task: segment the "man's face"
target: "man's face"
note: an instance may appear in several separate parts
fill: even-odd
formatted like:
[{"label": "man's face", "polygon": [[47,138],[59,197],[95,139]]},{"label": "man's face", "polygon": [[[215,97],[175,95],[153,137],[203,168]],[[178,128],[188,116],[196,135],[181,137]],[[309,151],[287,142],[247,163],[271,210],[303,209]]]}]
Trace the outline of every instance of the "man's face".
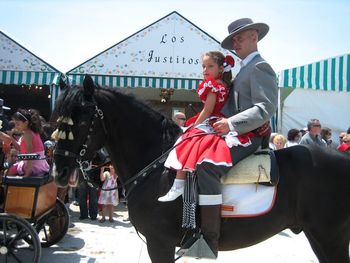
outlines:
[{"label": "man's face", "polygon": [[311,126],[310,130],[309,132],[313,135],[320,135],[321,131],[321,125],[319,121],[316,121],[312,123]]},{"label": "man's face", "polygon": [[243,59],[247,57],[252,52],[257,50],[257,32],[254,30],[247,30],[241,32],[235,36],[233,37],[232,41],[233,45],[233,49],[240,58]]}]

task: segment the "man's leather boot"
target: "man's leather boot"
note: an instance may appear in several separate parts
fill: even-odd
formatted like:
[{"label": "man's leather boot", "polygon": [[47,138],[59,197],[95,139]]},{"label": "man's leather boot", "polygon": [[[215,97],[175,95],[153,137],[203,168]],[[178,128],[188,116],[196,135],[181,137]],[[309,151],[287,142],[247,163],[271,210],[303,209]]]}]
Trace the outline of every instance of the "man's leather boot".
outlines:
[{"label": "man's leather boot", "polygon": [[221,205],[202,205],[204,206],[200,206],[201,220],[201,230],[205,240],[213,252],[216,257],[217,257],[218,253],[218,243],[220,234],[221,214]]}]

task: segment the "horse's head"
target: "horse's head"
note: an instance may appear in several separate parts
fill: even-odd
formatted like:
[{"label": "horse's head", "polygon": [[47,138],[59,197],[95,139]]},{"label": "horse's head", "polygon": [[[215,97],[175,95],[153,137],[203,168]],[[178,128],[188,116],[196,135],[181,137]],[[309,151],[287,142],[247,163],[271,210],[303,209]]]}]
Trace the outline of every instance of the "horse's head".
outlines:
[{"label": "horse's head", "polygon": [[91,77],[86,75],[84,80],[83,87],[70,87],[66,85],[57,101],[53,116],[57,116],[57,129],[52,135],[57,141],[56,147],[54,153],[54,162],[53,173],[56,183],[62,187],[67,186],[70,176],[73,176],[78,169],[83,170],[88,170],[91,165],[91,161],[94,153],[104,145],[105,141],[105,129],[103,121],[103,114],[95,101],[94,94],[96,87]]}]

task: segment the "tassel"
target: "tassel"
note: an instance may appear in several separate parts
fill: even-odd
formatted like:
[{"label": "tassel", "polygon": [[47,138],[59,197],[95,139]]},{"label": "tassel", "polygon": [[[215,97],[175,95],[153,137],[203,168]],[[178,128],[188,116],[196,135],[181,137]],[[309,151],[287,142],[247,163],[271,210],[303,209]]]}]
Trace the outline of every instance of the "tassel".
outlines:
[{"label": "tassel", "polygon": [[70,140],[74,140],[73,134],[70,130],[68,138]]},{"label": "tassel", "polygon": [[68,123],[68,119],[66,117],[62,119],[62,123]]},{"label": "tassel", "polygon": [[60,116],[57,120],[57,122],[61,122],[62,120],[62,116]]},{"label": "tassel", "polygon": [[51,135],[51,138],[56,141],[59,139],[59,132],[57,128]]},{"label": "tassel", "polygon": [[65,140],[66,138],[66,133],[63,131],[59,131],[59,138]]},{"label": "tassel", "polygon": [[72,119],[70,118],[69,118],[67,123],[69,123],[67,124],[72,126],[74,124]]}]

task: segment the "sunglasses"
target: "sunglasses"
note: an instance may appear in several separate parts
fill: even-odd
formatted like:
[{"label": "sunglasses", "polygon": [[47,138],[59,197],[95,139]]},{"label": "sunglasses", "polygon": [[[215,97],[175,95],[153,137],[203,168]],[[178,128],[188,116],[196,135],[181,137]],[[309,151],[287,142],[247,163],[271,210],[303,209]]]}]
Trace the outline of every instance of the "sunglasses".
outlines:
[{"label": "sunglasses", "polygon": [[187,118],[183,118],[179,117],[177,119],[185,121],[186,119]]}]

